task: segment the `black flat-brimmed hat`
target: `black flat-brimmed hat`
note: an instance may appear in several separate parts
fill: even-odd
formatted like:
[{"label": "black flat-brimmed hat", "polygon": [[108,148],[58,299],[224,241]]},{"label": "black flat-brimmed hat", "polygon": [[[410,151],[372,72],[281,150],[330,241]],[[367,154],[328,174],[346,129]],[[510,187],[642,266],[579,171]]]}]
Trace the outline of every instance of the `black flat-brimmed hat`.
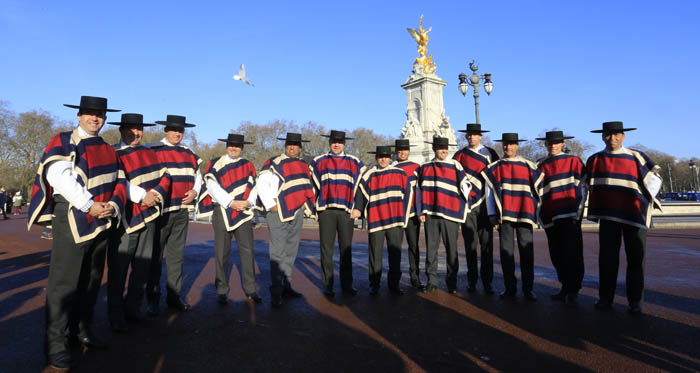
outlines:
[{"label": "black flat-brimmed hat", "polygon": [[370,154],[383,155],[390,156],[393,152],[392,150],[392,146],[388,145],[381,145],[383,146],[378,145],[377,147],[376,145],[376,151],[371,151],[366,153]]},{"label": "black flat-brimmed hat", "polygon": [[164,121],[156,121],[155,123],[167,126],[174,127],[187,128],[197,126],[194,124],[186,123],[186,117],[178,115],[167,115],[166,120]]},{"label": "black flat-brimmed hat", "polygon": [[108,112],[117,112],[122,111],[117,109],[111,109],[107,108],[107,100],[106,98],[90,96],[81,96],[80,104],[78,105],[64,104],[64,106],[77,109],[85,109],[98,110]]},{"label": "black flat-brimmed hat", "polygon": [[536,138],[536,140],[554,141],[559,142],[564,141],[562,140],[574,138],[573,136],[565,136],[563,135],[563,131],[547,131],[546,134],[544,138]]},{"label": "black flat-brimmed hat", "polygon": [[343,131],[331,130],[330,135],[321,135],[321,136],[329,138],[332,140],[339,140],[343,141],[347,140],[351,140],[355,139],[351,137],[347,137],[345,132]]},{"label": "black flat-brimmed hat", "polygon": [[468,123],[465,130],[459,130],[457,131],[469,134],[467,133],[475,133],[482,134],[480,133],[491,132],[488,130],[482,130],[481,128],[481,124],[479,123]]},{"label": "black flat-brimmed hat", "polygon": [[396,151],[403,150],[410,150],[411,147],[414,147],[418,145],[411,145],[409,139],[397,139],[395,140],[395,144],[394,146]]},{"label": "black flat-brimmed hat", "polygon": [[244,139],[244,135],[237,134],[233,134],[229,133],[227,139],[218,139],[218,141],[221,141],[226,143],[237,144],[254,144],[251,142],[245,141]]},{"label": "black flat-brimmed hat", "polygon": [[282,140],[286,142],[300,142],[298,143],[305,142],[309,142],[311,141],[302,139],[302,135],[299,133],[295,133],[287,132],[286,137],[284,138],[277,138],[278,140]]},{"label": "black flat-brimmed hat", "polygon": [[121,116],[121,120],[117,122],[108,122],[108,124],[117,125],[121,126],[132,125],[138,125],[146,127],[155,126],[155,123],[143,123],[143,114],[133,113],[122,113]]},{"label": "black flat-brimmed hat", "polygon": [[601,125],[604,127],[600,130],[592,130],[589,132],[596,133],[602,133],[611,132],[615,133],[618,132],[622,132],[635,130],[638,128],[624,128],[623,123],[622,121],[613,121],[609,122],[605,122]]},{"label": "black flat-brimmed hat", "polygon": [[520,140],[519,137],[518,133],[503,133],[501,139],[499,140],[495,140],[493,141],[500,142],[523,142],[527,140]]},{"label": "black flat-brimmed hat", "polygon": [[433,142],[426,142],[427,144],[431,144],[435,146],[457,146],[457,144],[451,144],[449,143],[449,139],[445,137],[441,137],[435,136],[433,138]]}]

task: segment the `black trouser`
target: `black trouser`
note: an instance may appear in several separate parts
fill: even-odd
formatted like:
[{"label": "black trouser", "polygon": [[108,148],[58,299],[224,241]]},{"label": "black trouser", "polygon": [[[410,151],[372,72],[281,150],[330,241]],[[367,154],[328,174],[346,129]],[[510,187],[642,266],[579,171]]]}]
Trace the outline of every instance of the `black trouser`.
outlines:
[{"label": "black trouser", "polygon": [[581,287],[584,274],[583,249],[583,244],[581,226],[581,221],[573,218],[556,219],[553,226],[545,229],[547,237],[550,256],[552,263],[555,268],[559,282],[562,284],[562,291],[566,294],[577,294]]},{"label": "black trouser", "polygon": [[[125,315],[141,315],[144,293],[151,266],[155,228],[155,222],[151,221],[138,231],[127,234],[123,224],[112,232],[108,250],[108,310],[110,321],[122,320]],[[124,288],[128,271],[130,264],[132,269],[129,278],[128,293],[125,299],[123,296]]]},{"label": "black trouser", "polygon": [[215,283],[217,294],[222,295],[228,294],[229,288],[229,261],[232,238],[235,237],[240,258],[241,266],[240,271],[242,287],[246,295],[250,294],[257,293],[259,289],[255,279],[255,264],[253,246],[254,242],[254,238],[251,220],[239,225],[235,230],[227,231],[223,220],[224,218],[219,205],[214,205],[214,210],[212,218],[212,224],[214,232],[214,247],[216,267]]},{"label": "black trouser", "polygon": [[321,251],[322,279],[325,288],[333,288],[334,273],[333,258],[335,243],[336,234],[337,234],[340,256],[340,269],[339,274],[342,289],[352,287],[353,280],[352,269],[352,255],[351,251],[354,226],[354,222],[350,217],[348,212],[344,210],[333,208],[329,208],[319,213],[318,219]]},{"label": "black trouser", "polygon": [[420,223],[418,216],[414,216],[409,219],[406,227],[404,230],[408,247],[409,275],[412,282],[416,281],[420,281],[419,269],[420,257],[419,243]]},{"label": "black trouser", "polygon": [[467,216],[466,222],[462,226],[462,234],[464,242],[467,265],[468,270],[467,275],[469,284],[473,285],[477,283],[479,276],[477,256],[477,248],[480,243],[481,253],[481,278],[484,286],[490,286],[493,279],[493,228],[490,222],[486,207],[483,202],[482,204],[472,209]]},{"label": "black trouser", "polygon": [[527,223],[515,223],[504,221],[500,226],[499,230],[500,242],[500,255],[506,292],[515,292],[517,288],[517,280],[515,276],[514,245],[515,235],[517,231],[517,239],[520,256],[520,265],[522,280],[522,288],[523,292],[527,292],[532,291],[534,279],[534,256],[533,233],[532,226]]},{"label": "black trouser", "polygon": [[438,282],[437,278],[438,260],[438,249],[441,236],[446,252],[447,271],[446,278],[446,283],[449,289],[456,288],[457,276],[459,266],[457,252],[457,247],[459,223],[436,216],[427,214],[424,228],[426,240],[426,274],[428,277],[428,285],[437,286]]},{"label": "black trouser", "polygon": [[599,229],[599,243],[600,247],[599,260],[600,285],[599,290],[599,296],[602,301],[613,302],[616,287],[619,264],[619,253],[623,236],[627,262],[626,285],[627,297],[630,304],[643,301],[644,277],[644,266],[647,230],[622,223],[606,220],[600,220]]},{"label": "black trouser", "polygon": [[403,227],[394,227],[370,233],[368,234],[369,243],[369,277],[370,287],[379,288],[382,274],[383,262],[383,253],[384,242],[386,238],[389,263],[388,282],[388,287],[394,289],[398,289],[401,276],[401,248],[403,241]]},{"label": "black trouser", "polygon": [[105,231],[89,241],[78,243],[74,241],[68,221],[68,204],[65,199],[57,194],[52,223],[54,239],[53,238],[46,296],[46,351],[48,355],[69,350],[68,341],[69,335],[79,333],[83,334],[91,326],[95,306],[104,271],[105,255],[108,243],[109,231]]},{"label": "black trouser", "polygon": [[152,264],[147,289],[147,293],[149,301],[153,301],[160,297],[160,283],[163,255],[165,253],[167,280],[167,289],[169,298],[176,298],[180,296],[182,284],[182,277],[184,258],[184,248],[186,242],[189,218],[189,212],[185,207],[178,210],[164,214],[156,220],[156,230],[155,234]]}]

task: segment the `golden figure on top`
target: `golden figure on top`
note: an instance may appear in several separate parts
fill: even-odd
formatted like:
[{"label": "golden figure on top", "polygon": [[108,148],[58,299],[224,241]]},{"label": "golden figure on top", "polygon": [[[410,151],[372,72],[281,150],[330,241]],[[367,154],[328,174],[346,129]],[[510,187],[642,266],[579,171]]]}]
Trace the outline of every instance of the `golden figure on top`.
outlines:
[{"label": "golden figure on top", "polygon": [[419,29],[415,30],[411,28],[407,28],[410,35],[415,39],[418,44],[418,52],[420,57],[416,58],[416,62],[423,66],[423,72],[430,74],[434,73],[435,69],[435,65],[432,59],[432,55],[426,56],[427,52],[427,45],[429,40],[428,33],[432,30],[432,26],[427,30],[424,29],[422,25],[423,15],[421,15],[420,20]]}]

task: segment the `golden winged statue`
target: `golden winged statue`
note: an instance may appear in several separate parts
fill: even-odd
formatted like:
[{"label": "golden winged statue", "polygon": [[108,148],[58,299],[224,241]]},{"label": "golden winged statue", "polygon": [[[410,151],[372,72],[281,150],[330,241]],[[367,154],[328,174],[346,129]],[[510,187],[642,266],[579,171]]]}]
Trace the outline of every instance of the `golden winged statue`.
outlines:
[{"label": "golden winged statue", "polygon": [[407,28],[407,30],[411,36],[415,39],[418,44],[418,48],[417,49],[420,56],[416,58],[416,62],[417,62],[423,66],[423,71],[429,74],[434,73],[435,69],[435,65],[432,59],[432,55],[426,56],[427,52],[427,45],[429,40],[428,33],[432,30],[432,26],[427,30],[424,29],[422,23],[423,19],[423,15],[421,15],[420,20],[418,31],[411,28]]}]

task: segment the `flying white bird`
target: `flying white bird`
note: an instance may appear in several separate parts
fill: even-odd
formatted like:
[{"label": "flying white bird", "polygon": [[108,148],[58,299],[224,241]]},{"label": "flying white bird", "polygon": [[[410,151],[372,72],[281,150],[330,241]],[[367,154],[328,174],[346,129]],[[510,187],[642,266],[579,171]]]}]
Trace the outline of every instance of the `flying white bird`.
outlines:
[{"label": "flying white bird", "polygon": [[244,82],[249,85],[253,86],[255,85],[251,83],[246,76],[246,74],[244,64],[241,64],[239,70],[238,74],[233,76],[233,79],[236,80],[240,80]]}]

